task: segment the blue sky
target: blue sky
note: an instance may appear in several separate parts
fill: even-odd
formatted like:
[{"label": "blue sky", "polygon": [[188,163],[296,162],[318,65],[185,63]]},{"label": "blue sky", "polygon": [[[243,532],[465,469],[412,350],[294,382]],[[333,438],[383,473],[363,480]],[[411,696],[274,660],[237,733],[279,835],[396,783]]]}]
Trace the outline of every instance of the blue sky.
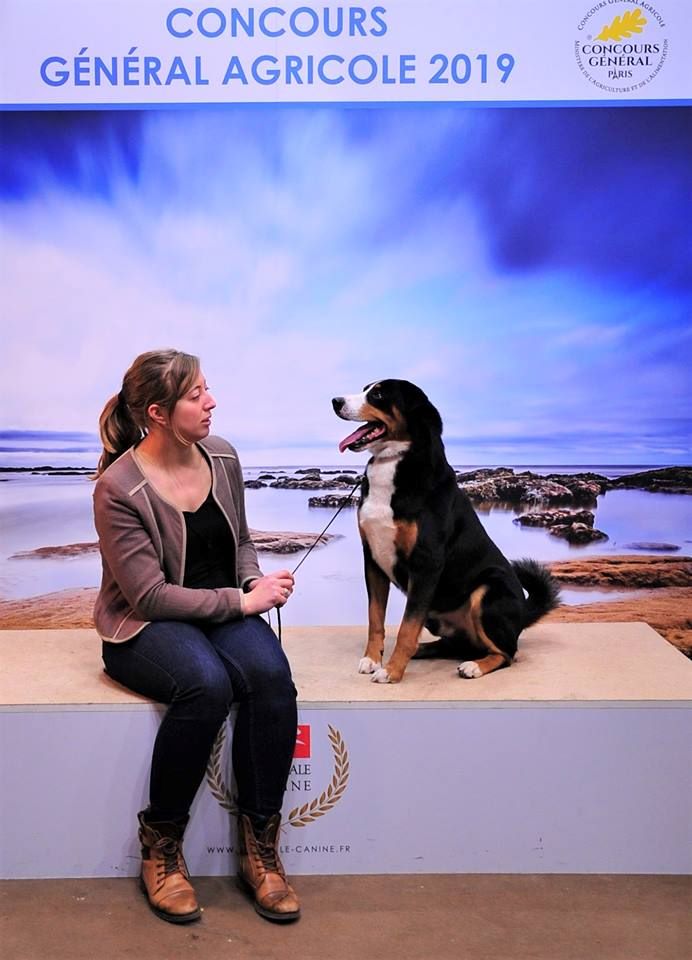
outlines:
[{"label": "blue sky", "polygon": [[450,456],[456,463],[689,463],[691,442],[692,220],[689,207],[692,128],[686,108],[567,108],[481,109],[429,105],[398,107],[241,107],[186,110],[45,112],[2,115],[0,256],[4,265],[3,401],[0,429],[92,431],[105,398],[118,389],[123,370],[140,350],[171,345],[199,354],[219,404],[215,429],[234,440],[248,463],[361,461],[336,449],[345,427],[332,415],[329,398],[381,377],[403,377],[421,384],[442,413]]}]

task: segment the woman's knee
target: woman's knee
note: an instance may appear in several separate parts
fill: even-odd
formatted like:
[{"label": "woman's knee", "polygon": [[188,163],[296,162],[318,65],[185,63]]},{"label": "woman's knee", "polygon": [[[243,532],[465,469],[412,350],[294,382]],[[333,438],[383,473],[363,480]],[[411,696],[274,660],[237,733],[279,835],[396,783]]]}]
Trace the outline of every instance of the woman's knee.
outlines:
[{"label": "woman's knee", "polygon": [[215,629],[210,637],[216,649],[227,664],[235,685],[244,687],[246,693],[257,695],[267,692],[276,697],[294,699],[296,695],[289,664],[276,636],[268,625],[260,617],[251,617],[239,623]]},{"label": "woman's knee", "polygon": [[254,659],[250,656],[244,660],[240,668],[242,682],[246,692],[258,699],[264,699],[281,704],[288,702],[295,701],[297,695],[288,663],[284,658],[260,658]]},{"label": "woman's knee", "polygon": [[212,666],[205,664],[200,669],[187,671],[177,691],[176,700],[195,704],[200,712],[210,716],[222,718],[228,713],[233,699],[233,689],[229,676],[221,662]]}]

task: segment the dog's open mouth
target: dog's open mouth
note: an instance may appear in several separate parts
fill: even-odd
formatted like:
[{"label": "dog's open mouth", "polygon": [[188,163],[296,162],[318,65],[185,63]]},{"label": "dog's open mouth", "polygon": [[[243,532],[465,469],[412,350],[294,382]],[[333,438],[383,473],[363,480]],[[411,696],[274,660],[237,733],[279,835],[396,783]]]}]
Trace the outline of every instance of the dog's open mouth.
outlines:
[{"label": "dog's open mouth", "polygon": [[380,422],[374,421],[363,425],[342,440],[339,444],[339,449],[342,454],[347,448],[355,452],[364,449],[367,445],[385,435],[387,431],[385,425]]}]

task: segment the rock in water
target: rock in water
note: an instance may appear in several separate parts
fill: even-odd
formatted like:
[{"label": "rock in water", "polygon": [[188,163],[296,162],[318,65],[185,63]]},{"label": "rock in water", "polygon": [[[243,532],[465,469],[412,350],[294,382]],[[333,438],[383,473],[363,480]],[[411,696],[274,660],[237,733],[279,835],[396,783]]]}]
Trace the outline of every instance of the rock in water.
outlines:
[{"label": "rock in water", "polygon": [[677,551],[681,549],[679,545],[663,542],[634,542],[624,545],[626,549],[630,549],[648,551],[666,552]]},{"label": "rock in water", "polygon": [[692,467],[666,467],[623,476],[610,481],[608,485],[609,489],[638,489],[664,493],[692,494]]},{"label": "rock in water", "polygon": [[324,507],[337,509],[343,506],[357,506],[359,502],[360,498],[355,496],[351,497],[335,495],[325,495],[321,496],[310,497],[308,500],[309,507]]}]

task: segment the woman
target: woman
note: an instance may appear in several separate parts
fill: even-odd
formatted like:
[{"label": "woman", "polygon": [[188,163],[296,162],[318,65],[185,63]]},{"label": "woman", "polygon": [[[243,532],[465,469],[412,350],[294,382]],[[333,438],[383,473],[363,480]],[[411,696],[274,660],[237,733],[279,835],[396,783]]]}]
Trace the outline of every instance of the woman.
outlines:
[{"label": "woman", "polygon": [[211,748],[233,702],[238,706],[233,738],[232,759],[238,794],[239,875],[253,895],[257,912],[272,920],[295,920],[300,914],[298,899],[288,883],[278,853],[280,811],[297,733],[296,693],[285,656],[274,633],[259,615],[285,603],[293,590],[293,576],[286,570],[263,576],[247,529],[241,468],[234,447],[209,433],[214,405],[197,358],[171,349],[140,354],[125,374],[120,392],[108,401],[99,419],[103,451],[98,468],[93,504],[104,573],[94,613],[107,673],[125,687],[169,705],[158,731],[152,757],[149,806],[139,814],[142,861],[141,885],[153,910],[162,919],[182,924],[201,916],[182,853],[181,844],[191,804],[203,777]]}]

